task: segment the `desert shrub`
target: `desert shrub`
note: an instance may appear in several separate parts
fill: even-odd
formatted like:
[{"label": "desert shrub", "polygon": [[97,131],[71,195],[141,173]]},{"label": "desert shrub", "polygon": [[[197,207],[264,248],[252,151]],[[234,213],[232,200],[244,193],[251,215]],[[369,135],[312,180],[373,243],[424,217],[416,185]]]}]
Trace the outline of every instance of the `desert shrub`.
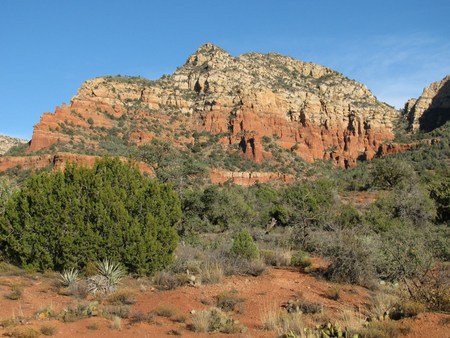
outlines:
[{"label": "desert shrub", "polygon": [[223,263],[225,275],[229,276],[232,275],[244,275],[259,276],[265,272],[267,267],[263,260],[261,259],[250,260],[246,259],[236,259],[232,257],[224,260]]},{"label": "desert shrub", "polygon": [[153,312],[143,313],[145,312],[137,311],[139,312],[135,312],[130,315],[129,320],[129,324],[132,325],[137,324],[142,322],[149,323],[153,323],[155,315]]},{"label": "desert shrub", "polygon": [[10,181],[5,178],[1,177],[0,180],[0,216],[2,216],[4,212],[5,207],[8,200],[16,188],[15,187]]},{"label": "desert shrub", "polygon": [[288,313],[291,313],[300,312],[304,314],[312,314],[321,313],[323,310],[323,305],[316,303],[311,302],[305,299],[302,294],[298,294],[293,298],[289,299],[287,303],[283,305],[283,309],[284,307]]},{"label": "desert shrub", "polygon": [[349,229],[346,229],[328,233],[329,237],[324,239],[322,252],[331,262],[324,275],[332,281],[357,284],[365,286],[372,286],[375,275],[374,253],[376,249],[371,238],[363,233],[359,234]]},{"label": "desert shrub", "polygon": [[103,316],[107,318],[111,318],[118,317],[123,319],[127,319],[130,315],[131,311],[130,306],[126,305],[105,305],[107,306],[102,306],[100,309]]},{"label": "desert shrub", "polygon": [[88,284],[90,291],[94,294],[98,292],[102,293],[109,294],[115,291],[117,287],[125,276],[126,272],[122,265],[107,259],[97,262],[97,274],[93,276],[88,278]]},{"label": "desert shrub", "polygon": [[327,289],[325,293],[325,296],[330,299],[335,300],[339,300],[340,298],[341,289],[337,287],[332,287],[328,289]]},{"label": "desert shrub", "polygon": [[153,277],[153,282],[156,287],[161,290],[172,290],[188,282],[187,278],[184,278],[188,275],[184,274],[177,274],[170,271],[159,271],[161,272],[156,272],[154,276]]},{"label": "desert shrub", "polygon": [[66,287],[70,287],[74,285],[76,282],[78,278],[79,271],[76,269],[73,268],[69,269],[64,269],[60,276],[59,280],[62,286]]},{"label": "desert shrub", "polygon": [[7,204],[4,217],[0,221],[0,249],[7,258],[25,267],[41,270],[61,270],[73,267],[83,268],[89,262],[110,258],[123,264],[131,272],[142,274],[161,269],[170,263],[177,243],[177,236],[174,226],[181,214],[180,204],[175,194],[169,186],[144,178],[132,164],[121,164],[119,159],[107,158],[96,162],[92,169],[68,165],[63,172],[46,173],[32,176]]},{"label": "desert shrub", "polygon": [[383,189],[391,189],[404,183],[410,182],[416,178],[416,176],[413,168],[408,162],[391,157],[387,157],[382,159],[377,159],[374,163],[372,174],[373,180],[372,184],[376,187]]},{"label": "desert shrub", "polygon": [[117,316],[114,316],[110,324],[111,329],[115,330],[119,330],[119,332],[122,328],[122,321],[121,317]]},{"label": "desert shrub", "polygon": [[154,309],[153,312],[155,314],[158,316],[169,318],[175,315],[176,312],[174,308],[170,306],[162,305]]},{"label": "desert shrub", "polygon": [[18,300],[22,298],[23,293],[23,289],[21,285],[17,284],[13,284],[11,287],[11,292],[4,295],[6,296],[3,296],[7,299],[12,300]]},{"label": "desert shrub", "polygon": [[200,273],[202,283],[207,284],[214,284],[219,283],[223,280],[224,276],[224,268],[217,262],[206,262],[204,265],[203,263]]},{"label": "desert shrub", "polygon": [[335,199],[335,187],[334,183],[328,180],[320,179],[314,182],[300,183],[288,186],[282,191],[282,205],[286,210],[283,214],[283,218],[285,225],[296,226],[299,230],[300,240],[307,234],[304,232],[307,227],[323,225],[330,217],[330,208],[333,207]]},{"label": "desert shrub", "polygon": [[239,232],[233,239],[233,244],[231,250],[232,254],[238,257],[250,260],[257,259],[259,256],[259,250],[254,241],[251,235],[248,230],[244,229]]},{"label": "desert shrub", "polygon": [[447,172],[442,173],[442,175],[435,178],[430,187],[430,196],[434,201],[436,205],[437,209],[437,220],[440,222],[445,222],[449,223],[450,221],[450,170],[447,170]]},{"label": "desert shrub", "polygon": [[263,329],[274,331],[282,337],[302,337],[304,333],[306,326],[305,320],[303,314],[300,312],[287,312],[278,308],[269,308],[264,310],[261,314],[261,320],[263,324]]},{"label": "desert shrub", "polygon": [[227,314],[216,308],[210,308],[212,309],[201,311],[193,311],[192,314],[193,330],[197,332],[218,332],[232,334],[241,333],[246,332],[247,329],[241,324],[237,321],[230,318]]},{"label": "desert shrub", "polygon": [[433,262],[433,257],[432,253],[429,249],[428,242],[428,233],[427,229],[419,229],[403,224],[391,228],[382,234],[378,260],[376,264],[379,275],[384,279],[392,281],[401,281],[425,274],[430,268]]},{"label": "desert shrub", "polygon": [[182,221],[183,233],[206,231],[215,232],[220,232],[229,229],[240,228],[251,221],[253,213],[252,207],[247,202],[244,197],[245,193],[241,187],[228,186],[222,188],[212,185],[203,190],[187,190],[183,196],[183,216]]},{"label": "desert shrub", "polygon": [[299,267],[304,269],[312,265],[311,260],[309,255],[307,252],[300,250],[294,252],[291,258],[291,265],[294,266]]},{"label": "desert shrub", "polygon": [[113,293],[108,296],[108,302],[115,305],[131,305],[135,303],[136,303],[136,297],[133,291],[132,291],[128,289],[118,289]]},{"label": "desert shrub", "polygon": [[13,330],[5,333],[6,336],[17,338],[35,338],[39,337],[40,333],[35,329],[28,327],[18,327],[20,328],[16,328]]},{"label": "desert shrub", "polygon": [[40,330],[41,333],[46,336],[52,336],[56,334],[57,332],[57,328],[55,326],[45,325],[41,327]]},{"label": "desert shrub", "polygon": [[398,320],[407,317],[414,317],[421,313],[425,312],[426,308],[427,307],[423,304],[416,301],[410,300],[403,300],[403,301],[396,304],[390,314],[390,317],[395,320]]},{"label": "desert shrub", "polygon": [[233,290],[229,291],[225,291],[216,296],[216,306],[221,309],[227,312],[235,310],[236,306],[243,302],[245,300],[238,296],[237,290]]},{"label": "desert shrub", "polygon": [[59,315],[59,319],[63,322],[67,323],[70,322],[74,322],[78,320],[96,315],[98,315],[99,311],[98,306],[98,302],[93,302],[86,304],[78,304],[75,306],[69,306],[62,311]]},{"label": "desert shrub", "polygon": [[265,263],[266,265],[279,267],[282,266],[287,266],[291,265],[292,254],[290,250],[279,250],[281,249],[274,250],[262,249],[264,250],[260,250],[260,254],[261,258]]},{"label": "desert shrub", "polygon": [[360,336],[368,338],[389,338],[402,336],[408,333],[410,329],[401,327],[398,322],[394,321],[387,320],[385,321],[375,321],[370,323],[364,328],[359,331]]}]

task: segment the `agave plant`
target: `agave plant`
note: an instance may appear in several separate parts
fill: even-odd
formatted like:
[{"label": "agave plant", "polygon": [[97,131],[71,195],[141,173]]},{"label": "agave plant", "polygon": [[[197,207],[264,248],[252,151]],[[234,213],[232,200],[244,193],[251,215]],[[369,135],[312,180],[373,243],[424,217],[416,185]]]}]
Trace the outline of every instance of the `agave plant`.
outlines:
[{"label": "agave plant", "polygon": [[78,278],[79,271],[77,269],[73,268],[69,269],[65,269],[61,274],[60,272],[60,283],[65,287],[70,287],[74,285]]},{"label": "agave plant", "polygon": [[122,265],[111,260],[106,259],[98,262],[96,264],[98,275],[89,278],[88,282],[91,292],[95,293],[100,292],[105,293],[109,293],[114,292],[117,286],[121,281],[126,274],[126,272]]}]

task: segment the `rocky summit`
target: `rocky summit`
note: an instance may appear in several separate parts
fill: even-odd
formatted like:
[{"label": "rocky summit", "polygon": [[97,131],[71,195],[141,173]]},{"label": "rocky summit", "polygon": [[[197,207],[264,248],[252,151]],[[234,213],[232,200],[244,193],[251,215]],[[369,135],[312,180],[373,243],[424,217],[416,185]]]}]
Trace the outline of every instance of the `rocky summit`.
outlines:
[{"label": "rocky summit", "polygon": [[217,136],[224,149],[241,152],[243,156],[258,162],[271,158],[272,154],[264,146],[265,142],[274,142],[279,147],[291,150],[308,162],[320,159],[329,159],[341,167],[354,166],[358,159],[372,159],[383,143],[394,138],[393,127],[400,114],[387,104],[378,101],[365,85],[349,79],[337,72],[325,67],[273,53],[264,54],[250,53],[234,57],[219,47],[206,43],[187,59],[186,63],[171,75],[167,75],[154,82],[138,77],[112,76],[101,77],[86,81],[72,99],[70,104],[58,107],[54,113],[44,113],[39,123],[35,126],[29,152],[70,145],[79,151],[87,148],[97,150],[104,148],[106,138],[113,136],[130,144],[143,145],[155,138],[168,140],[181,147],[194,142],[193,133],[209,133]]}]

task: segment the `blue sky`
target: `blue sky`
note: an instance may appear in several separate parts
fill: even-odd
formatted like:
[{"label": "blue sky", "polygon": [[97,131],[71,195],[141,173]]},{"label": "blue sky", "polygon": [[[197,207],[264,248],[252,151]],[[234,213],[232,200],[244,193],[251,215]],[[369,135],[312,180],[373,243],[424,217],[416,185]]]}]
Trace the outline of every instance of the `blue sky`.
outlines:
[{"label": "blue sky", "polygon": [[53,112],[56,106],[67,103],[85,80],[102,75],[138,75],[153,79],[172,72],[179,66],[203,43],[210,42],[220,46],[235,56],[248,52],[276,52],[330,67],[351,78],[366,84],[379,99],[400,108],[408,98],[419,96],[424,87],[450,73],[450,0],[379,0],[375,1],[333,0],[279,0],[275,1],[259,0],[190,0],[141,1],[137,0],[0,0],[0,133],[30,139],[33,128],[43,112]]}]

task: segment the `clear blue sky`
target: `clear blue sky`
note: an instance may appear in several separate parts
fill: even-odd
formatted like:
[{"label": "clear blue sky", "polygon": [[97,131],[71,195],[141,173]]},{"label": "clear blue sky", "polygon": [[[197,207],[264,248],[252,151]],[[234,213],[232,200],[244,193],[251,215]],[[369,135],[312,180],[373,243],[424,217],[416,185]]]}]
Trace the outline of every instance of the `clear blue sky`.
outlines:
[{"label": "clear blue sky", "polygon": [[248,52],[276,52],[327,66],[367,85],[379,99],[400,108],[408,98],[419,96],[424,87],[450,73],[450,0],[379,0],[375,1],[355,0],[270,0],[164,0],[122,0],[0,0],[0,133],[30,139],[33,127],[45,111],[53,112],[56,106],[71,99],[85,80],[102,75],[138,75],[153,79],[172,72],[179,66],[203,43],[210,42],[220,46],[235,56]]}]

